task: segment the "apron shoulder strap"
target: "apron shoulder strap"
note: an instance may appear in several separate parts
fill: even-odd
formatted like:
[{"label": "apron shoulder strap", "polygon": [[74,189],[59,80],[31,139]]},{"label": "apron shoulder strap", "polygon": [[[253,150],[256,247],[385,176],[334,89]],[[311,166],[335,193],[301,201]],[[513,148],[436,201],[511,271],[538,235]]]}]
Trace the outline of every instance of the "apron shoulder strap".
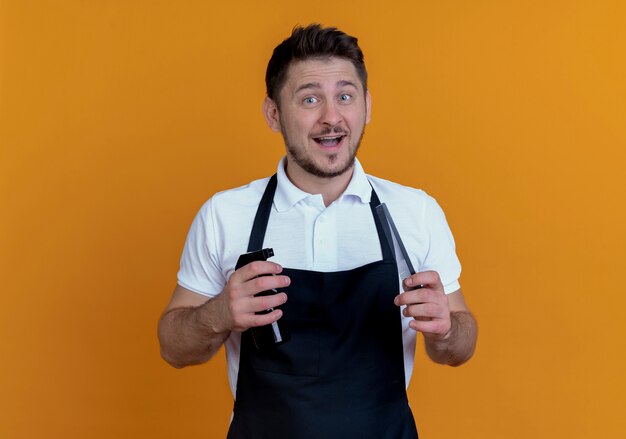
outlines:
[{"label": "apron shoulder strap", "polygon": [[372,185],[372,191],[371,195],[370,206],[377,230],[379,238],[383,260],[395,260],[395,253],[392,246],[393,244],[390,238],[391,234],[388,223],[381,221],[379,216],[376,211],[376,209],[381,203],[376,192]]},{"label": "apron shoulder strap", "polygon": [[275,173],[270,179],[259,204],[254,221],[248,245],[247,252],[256,251],[262,249],[264,239],[271,210],[273,199],[277,185],[277,176]]}]

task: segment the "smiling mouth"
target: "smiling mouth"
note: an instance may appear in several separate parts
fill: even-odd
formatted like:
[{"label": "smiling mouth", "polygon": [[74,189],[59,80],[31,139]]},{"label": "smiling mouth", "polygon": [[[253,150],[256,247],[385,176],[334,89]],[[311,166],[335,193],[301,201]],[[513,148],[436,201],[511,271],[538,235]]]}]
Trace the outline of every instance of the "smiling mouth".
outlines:
[{"label": "smiling mouth", "polygon": [[338,145],[342,140],[345,136],[346,135],[334,135],[336,136],[332,136],[314,137],[313,139],[315,142],[323,146],[328,147],[333,147]]}]

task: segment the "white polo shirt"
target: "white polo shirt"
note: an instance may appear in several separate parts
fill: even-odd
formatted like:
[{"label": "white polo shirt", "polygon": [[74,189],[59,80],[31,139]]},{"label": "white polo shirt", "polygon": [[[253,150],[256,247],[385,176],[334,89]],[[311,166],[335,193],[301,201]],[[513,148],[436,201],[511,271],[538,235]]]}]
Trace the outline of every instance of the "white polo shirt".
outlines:
[{"label": "white polo shirt", "polygon": [[[455,252],[455,244],[443,212],[434,199],[424,192],[365,174],[360,163],[356,160],[352,178],[345,192],[332,204],[325,208],[321,194],[307,194],[292,184],[285,172],[285,157],[277,168],[277,187],[263,246],[273,248],[275,256],[270,260],[288,268],[327,272],[348,270],[382,259],[381,248],[369,202],[373,186],[382,204],[386,204],[397,227],[416,271],[434,270],[438,272],[447,294],[458,290],[461,267]],[[269,176],[238,188],[217,193],[204,204],[191,225],[181,259],[178,282],[182,287],[210,298],[220,293],[232,273],[239,256],[246,252],[254,218],[261,198],[269,180]],[[225,343],[230,387],[235,396],[239,362],[240,333],[233,332]],[[416,333],[407,326],[411,318],[403,317],[403,335],[406,384],[408,386],[413,367]],[[401,278],[397,289],[401,292]]]}]

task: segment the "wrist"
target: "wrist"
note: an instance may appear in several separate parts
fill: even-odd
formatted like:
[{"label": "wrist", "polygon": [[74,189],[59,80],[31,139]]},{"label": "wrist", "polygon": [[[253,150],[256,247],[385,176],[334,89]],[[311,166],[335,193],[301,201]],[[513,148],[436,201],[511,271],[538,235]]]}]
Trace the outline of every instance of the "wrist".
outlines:
[{"label": "wrist", "polygon": [[230,332],[231,330],[226,317],[227,313],[223,312],[223,301],[222,294],[210,299],[202,305],[201,305],[199,310],[200,316],[199,320],[206,331],[212,334],[221,334]]},{"label": "wrist", "polygon": [[445,349],[447,345],[451,343],[453,340],[457,331],[458,323],[453,312],[450,315],[450,325],[448,329],[449,330],[442,334],[436,333],[425,333],[423,334],[426,341],[434,345],[439,350]]}]

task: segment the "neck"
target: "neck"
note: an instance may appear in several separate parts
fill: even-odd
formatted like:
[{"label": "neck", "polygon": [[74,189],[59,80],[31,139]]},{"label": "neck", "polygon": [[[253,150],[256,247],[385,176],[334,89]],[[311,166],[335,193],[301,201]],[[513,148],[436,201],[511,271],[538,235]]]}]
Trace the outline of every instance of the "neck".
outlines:
[{"label": "neck", "polygon": [[351,180],[354,170],[354,165],[341,175],[329,178],[315,176],[305,171],[301,168],[287,160],[285,170],[288,177],[293,184],[301,190],[310,194],[322,194],[324,205],[328,206],[338,198],[347,188]]}]

